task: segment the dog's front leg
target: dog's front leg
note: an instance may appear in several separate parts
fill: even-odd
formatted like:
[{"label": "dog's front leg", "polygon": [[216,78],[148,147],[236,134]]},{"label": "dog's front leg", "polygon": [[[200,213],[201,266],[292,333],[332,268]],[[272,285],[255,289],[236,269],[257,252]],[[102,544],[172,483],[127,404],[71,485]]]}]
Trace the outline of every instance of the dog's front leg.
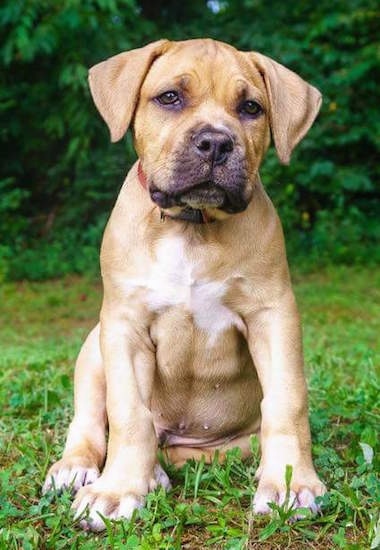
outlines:
[{"label": "dog's front leg", "polygon": [[320,481],[314,469],[311,456],[311,443],[308,416],[307,390],[303,367],[302,340],[299,317],[292,290],[288,290],[274,307],[266,308],[248,320],[249,343],[251,352],[263,391],[263,399],[261,405],[262,420],[260,432],[261,460],[257,475],[259,482],[254,501],[254,510],[258,513],[269,513],[270,509],[268,503],[273,502],[281,504],[286,500],[286,489],[285,473],[287,464],[292,466],[292,477],[290,485],[289,506],[308,508],[314,512],[318,509],[314,499],[325,492],[325,487]]},{"label": "dog's front leg", "polygon": [[96,531],[104,529],[103,516],[113,519],[121,517],[130,518],[135,509],[142,506],[145,495],[159,483],[167,487],[169,483],[167,476],[156,463],[157,441],[151,413],[149,409],[155,366],[155,356],[154,351],[146,338],[130,327],[125,319],[110,319],[108,315],[101,323],[101,348],[105,367],[107,411],[109,426],[109,437],[106,463],[102,474],[92,485],[84,487],[79,491],[73,505],[79,517],[88,507],[88,517],[82,520],[82,526]]}]

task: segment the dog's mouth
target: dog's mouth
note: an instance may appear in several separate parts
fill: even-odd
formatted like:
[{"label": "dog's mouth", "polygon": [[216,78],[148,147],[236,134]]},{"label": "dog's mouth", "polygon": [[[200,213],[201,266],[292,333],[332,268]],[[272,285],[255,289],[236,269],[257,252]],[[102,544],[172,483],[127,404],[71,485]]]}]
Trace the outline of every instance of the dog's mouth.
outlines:
[{"label": "dog's mouth", "polygon": [[[150,194],[152,201],[156,203],[160,208],[166,210],[175,207],[180,207],[184,215],[188,214],[189,219],[192,215],[192,211],[198,211],[202,212],[207,209],[218,209],[231,214],[243,211],[247,206],[247,201],[239,194],[229,192],[212,181],[207,180],[184,190],[172,192],[163,191],[154,186],[150,188]],[[201,216],[193,216],[196,220],[197,217],[201,218]]]}]

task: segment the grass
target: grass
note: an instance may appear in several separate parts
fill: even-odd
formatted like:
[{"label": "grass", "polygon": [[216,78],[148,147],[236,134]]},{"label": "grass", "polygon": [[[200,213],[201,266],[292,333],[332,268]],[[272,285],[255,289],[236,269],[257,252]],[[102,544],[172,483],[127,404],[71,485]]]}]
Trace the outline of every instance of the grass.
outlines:
[{"label": "grass", "polygon": [[66,493],[56,500],[39,494],[48,465],[60,456],[72,409],[72,377],[73,363],[83,338],[95,321],[101,297],[101,286],[87,280],[74,278],[42,283],[17,283],[3,285],[1,292],[0,335],[0,401],[2,405],[0,451],[0,549],[95,549],[102,548],[177,549],[221,548],[230,549],[327,549],[331,548],[372,549],[380,547],[380,523],[376,504],[380,499],[376,460],[379,426],[379,385],[378,381],[379,351],[380,271],[343,267],[330,269],[316,274],[295,276],[295,288],[303,317],[305,349],[310,396],[310,416],[313,435],[313,452],[317,469],[331,491],[323,500],[323,515],[294,522],[286,508],[274,508],[272,517],[254,517],[251,512],[251,501],[255,491],[254,472],[258,462],[257,454],[243,464],[237,452],[232,452],[224,466],[190,462],[179,471],[169,470],[174,488],[167,496],[161,490],[149,495],[147,505],[132,522],[110,522],[104,534],[96,535],[83,532],[74,524],[70,511],[70,497]]}]

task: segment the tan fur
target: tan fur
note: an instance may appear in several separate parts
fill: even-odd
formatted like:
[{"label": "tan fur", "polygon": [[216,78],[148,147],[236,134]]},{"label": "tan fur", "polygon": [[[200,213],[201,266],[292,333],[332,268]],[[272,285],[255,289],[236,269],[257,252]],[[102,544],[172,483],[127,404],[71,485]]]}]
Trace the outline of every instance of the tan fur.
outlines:
[{"label": "tan fur", "polygon": [[[314,497],[325,491],[312,465],[299,316],[290,283],[281,225],[275,211],[260,182],[258,171],[272,134],[281,162],[288,162],[292,150],[308,130],[320,107],[320,93],[286,68],[260,54],[239,52],[230,46],[209,40],[178,42],[159,41],[144,48],[120,54],[94,67],[90,72],[91,91],[114,141],[122,137],[132,119],[135,145],[147,178],[164,190],[168,188],[188,135],[203,123],[231,131],[247,163],[246,191],[251,200],[245,211],[233,215],[208,207],[208,215],[215,222],[198,225],[168,218],[162,223],[160,212],[138,180],[136,164],[128,174],[105,231],[101,255],[104,295],[99,324],[86,340],[77,363],[75,383],[75,411],[63,457],[48,473],[45,491],[53,484],[64,488],[76,475],[81,486],[74,503],[78,515],[89,505],[90,515],[83,525],[98,531],[105,527],[98,512],[111,518],[131,516],[133,509],[142,505],[144,495],[158,484],[170,486],[166,475],[157,464],[158,437],[165,433],[164,452],[178,466],[190,457],[211,459],[217,449],[222,457],[227,449],[238,445],[247,457],[250,435],[259,434],[262,454],[254,507],[258,513],[269,512],[268,501],[284,499],[286,465],[293,465],[292,489],[296,506],[307,506],[316,511]],[[265,115],[243,122],[236,113],[236,98],[242,88],[263,105]],[[188,99],[180,113],[163,109],[152,99],[176,86],[182,87]],[[108,449],[105,444],[107,421],[109,425]],[[164,211],[170,216],[177,213],[176,207]]]}]

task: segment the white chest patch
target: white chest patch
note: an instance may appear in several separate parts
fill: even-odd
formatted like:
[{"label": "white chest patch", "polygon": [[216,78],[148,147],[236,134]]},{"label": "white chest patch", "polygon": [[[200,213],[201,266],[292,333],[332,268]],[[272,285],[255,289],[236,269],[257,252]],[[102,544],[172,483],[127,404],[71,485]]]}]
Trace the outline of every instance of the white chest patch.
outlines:
[{"label": "white chest patch", "polygon": [[209,336],[211,344],[215,342],[220,333],[233,326],[244,332],[245,328],[243,323],[239,316],[222,303],[223,298],[227,289],[227,283],[196,278],[197,265],[189,260],[185,253],[183,240],[179,237],[172,237],[164,240],[157,246],[156,260],[150,267],[150,272],[140,279],[130,279],[127,284],[129,288],[144,287],[147,291],[147,306],[154,311],[159,311],[175,305],[182,305],[193,315],[194,321],[198,328],[205,330]]}]

